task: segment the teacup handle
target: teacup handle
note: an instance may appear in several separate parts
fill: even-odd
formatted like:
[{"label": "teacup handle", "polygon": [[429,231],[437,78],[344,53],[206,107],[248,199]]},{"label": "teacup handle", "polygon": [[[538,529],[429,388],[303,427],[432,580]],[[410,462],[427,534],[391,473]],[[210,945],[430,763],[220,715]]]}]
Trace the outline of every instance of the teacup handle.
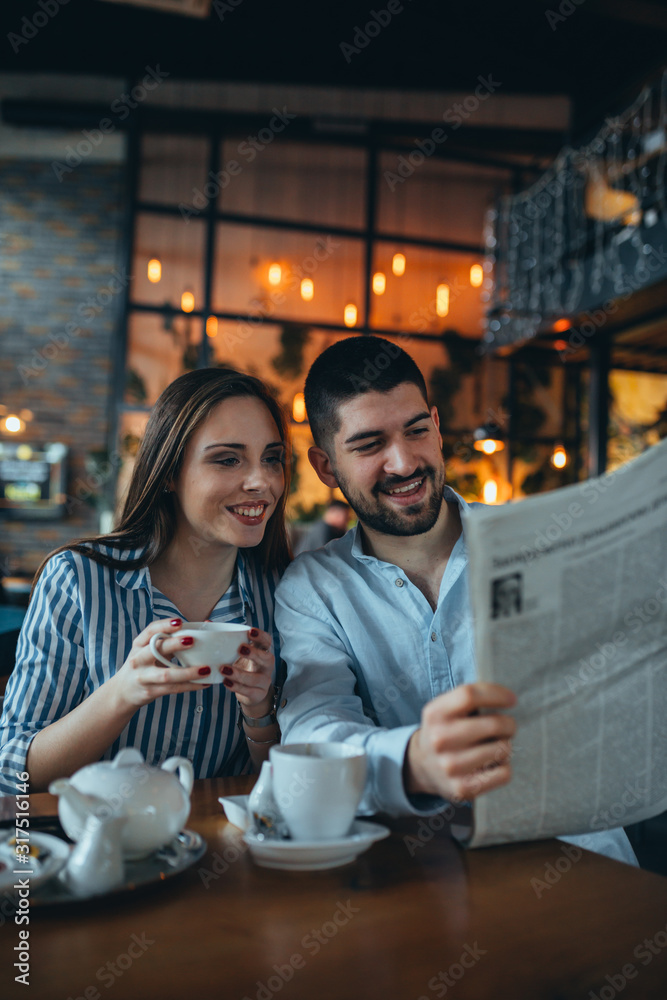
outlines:
[{"label": "teacup handle", "polygon": [[149,643],[149,647],[151,652],[155,658],[168,667],[173,667],[178,665],[167,659],[157,650],[156,645],[158,640],[165,639],[169,637],[167,634],[162,633],[158,633],[153,635]]}]

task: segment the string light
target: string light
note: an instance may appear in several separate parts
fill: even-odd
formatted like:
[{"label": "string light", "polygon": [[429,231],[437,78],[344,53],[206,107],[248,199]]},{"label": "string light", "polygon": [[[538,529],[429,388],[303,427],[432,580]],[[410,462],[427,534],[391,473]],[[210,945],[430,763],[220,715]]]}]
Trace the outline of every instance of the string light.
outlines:
[{"label": "string light", "polygon": [[148,261],[147,274],[148,280],[152,283],[158,283],[161,279],[161,263],[159,259],[152,259]]},{"label": "string light", "polygon": [[23,423],[17,415],[10,415],[5,418],[4,425],[6,430],[11,433],[19,433],[23,428]]},{"label": "string light", "polygon": [[209,338],[216,338],[218,331],[218,320],[216,316],[212,315],[207,318],[206,325],[206,333]]},{"label": "string light", "polygon": [[550,459],[553,466],[558,469],[564,468],[567,463],[568,459],[567,453],[562,445],[557,445]]},{"label": "string light", "polygon": [[482,491],[483,501],[486,503],[493,504],[496,502],[498,493],[498,486],[496,480],[490,479],[484,482]]},{"label": "string light", "polygon": [[183,291],[181,298],[181,308],[183,312],[189,313],[194,310],[195,302],[195,298],[193,293],[189,291]]},{"label": "string light", "polygon": [[392,263],[392,271],[395,276],[401,276],[405,273],[406,263],[405,255],[401,253],[397,253],[393,256]]},{"label": "string light", "polygon": [[448,284],[442,283],[437,286],[436,293],[436,312],[439,317],[447,317],[449,310],[450,290]]},{"label": "string light", "polygon": [[480,264],[476,263],[470,267],[470,283],[472,287],[481,287],[484,277],[484,272],[482,267]]},{"label": "string light", "polygon": [[307,416],[306,411],[304,393],[300,392],[295,394],[293,399],[292,414],[294,420],[300,423],[305,421]]},{"label": "string light", "polygon": [[372,285],[373,292],[377,295],[381,295],[385,292],[386,286],[386,275],[382,272],[377,272],[373,276]]},{"label": "string light", "polygon": [[566,331],[570,329],[571,325],[569,319],[565,318],[560,318],[554,322],[553,327],[553,331],[557,333],[561,333]]},{"label": "string light", "polygon": [[303,300],[308,302],[312,300],[314,295],[314,284],[311,278],[305,278],[301,280],[300,289],[300,293]]},{"label": "string light", "polygon": [[282,277],[282,269],[280,264],[275,262],[270,264],[268,271],[268,281],[272,286],[276,286],[280,284]]},{"label": "string light", "polygon": [[352,303],[348,303],[344,309],[344,324],[348,327],[354,327],[357,321],[357,307]]}]

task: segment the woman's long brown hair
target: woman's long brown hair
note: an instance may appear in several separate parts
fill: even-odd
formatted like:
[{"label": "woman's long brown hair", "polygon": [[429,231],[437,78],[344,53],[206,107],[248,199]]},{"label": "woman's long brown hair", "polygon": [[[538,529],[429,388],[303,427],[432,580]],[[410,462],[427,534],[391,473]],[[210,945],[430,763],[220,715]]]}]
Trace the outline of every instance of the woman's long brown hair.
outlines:
[{"label": "woman's long brown hair", "polygon": [[[33,590],[47,562],[56,554],[68,550],[83,554],[97,562],[118,569],[138,568],[152,564],[166,548],[175,534],[176,522],[173,494],[165,492],[166,485],[178,476],[188,442],[196,430],[220,402],[237,397],[255,397],[265,404],[276,424],[286,449],[285,488],[257,549],[265,569],[282,571],[290,561],[291,555],[285,522],[285,510],[288,493],[291,463],[287,422],[282,408],[258,378],[230,369],[196,369],[179,377],[166,388],[152,410],[138,454],[118,526],[109,534],[90,537],[59,547],[48,555],[37,571],[33,584]],[[97,544],[122,550],[142,547],[146,550],[141,556],[131,560],[118,558],[90,547]]]}]

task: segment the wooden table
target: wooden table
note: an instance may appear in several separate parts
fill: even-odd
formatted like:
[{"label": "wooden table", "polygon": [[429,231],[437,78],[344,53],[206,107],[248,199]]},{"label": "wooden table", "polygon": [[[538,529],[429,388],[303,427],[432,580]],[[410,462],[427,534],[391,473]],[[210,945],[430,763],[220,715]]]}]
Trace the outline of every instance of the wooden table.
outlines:
[{"label": "wooden table", "polygon": [[[29,988],[12,982],[19,927],[6,918],[0,932],[0,997],[45,1000],[110,997],[114,1000],[273,1000],[435,1000],[613,1000],[664,1000],[667,995],[667,879],[583,851],[577,861],[567,858],[562,842],[553,840],[465,853],[442,833],[410,819],[394,825],[393,835],[344,868],[309,873],[282,872],[256,868],[242,842],[240,832],[226,821],[217,797],[247,791],[253,779],[216,779],[196,782],[189,826],[205,836],[209,849],[200,862],[182,874],[150,888],[62,908],[31,908],[30,934],[31,971]],[[55,813],[56,800],[46,794],[31,798],[32,815]],[[13,816],[12,800],[2,800],[5,816]]]}]

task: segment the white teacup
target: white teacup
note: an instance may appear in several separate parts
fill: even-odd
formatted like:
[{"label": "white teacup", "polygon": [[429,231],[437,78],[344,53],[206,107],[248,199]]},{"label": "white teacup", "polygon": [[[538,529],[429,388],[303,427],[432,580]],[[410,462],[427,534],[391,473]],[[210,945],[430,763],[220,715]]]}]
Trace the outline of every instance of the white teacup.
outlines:
[{"label": "white teacup", "polygon": [[296,840],[327,840],[346,836],[349,832],[364,790],[367,770],[367,758],[364,750],[349,744],[332,742],[272,746],[270,750],[273,795],[292,837]]},{"label": "white teacup", "polygon": [[180,665],[165,658],[157,648],[157,643],[167,638],[180,637],[193,637],[193,645],[181,648],[173,655],[178,657],[184,667],[210,666],[211,674],[197,679],[192,683],[211,684],[222,683],[223,677],[219,668],[223,665],[233,663],[239,656],[238,650],[240,645],[248,642],[250,627],[242,624],[206,622],[186,622],[183,627],[172,633],[158,633],[152,636],[149,644],[151,652],[157,660],[169,667]]}]

